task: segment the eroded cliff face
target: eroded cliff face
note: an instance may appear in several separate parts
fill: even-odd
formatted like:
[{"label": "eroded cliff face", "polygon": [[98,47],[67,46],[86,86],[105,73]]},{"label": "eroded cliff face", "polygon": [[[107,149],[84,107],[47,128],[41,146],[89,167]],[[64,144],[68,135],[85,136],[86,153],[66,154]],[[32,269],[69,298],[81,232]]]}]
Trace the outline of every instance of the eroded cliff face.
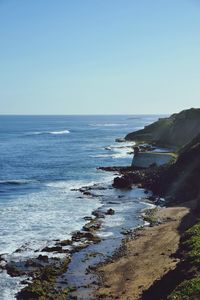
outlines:
[{"label": "eroded cliff face", "polygon": [[169,198],[169,200],[181,203],[185,201],[197,200],[197,204],[200,209],[200,206],[200,159],[200,133],[188,144],[179,151],[179,155],[177,160],[162,172],[161,172],[160,176],[154,186],[155,191],[164,195]]},{"label": "eroded cliff face", "polygon": [[190,108],[192,109],[185,110],[177,114],[173,114],[168,118],[162,118],[152,124],[147,126],[143,129],[129,134],[124,138],[127,140],[132,140],[140,142],[147,142],[155,144],[159,146],[178,148],[181,148],[182,146],[187,144],[200,133],[200,109]]},{"label": "eroded cliff face", "polygon": [[135,153],[132,163],[132,167],[146,168],[150,167],[155,164],[157,166],[161,166],[165,164],[169,163],[174,160],[174,159],[173,155],[166,153],[147,152],[141,153],[143,152],[136,154]]}]

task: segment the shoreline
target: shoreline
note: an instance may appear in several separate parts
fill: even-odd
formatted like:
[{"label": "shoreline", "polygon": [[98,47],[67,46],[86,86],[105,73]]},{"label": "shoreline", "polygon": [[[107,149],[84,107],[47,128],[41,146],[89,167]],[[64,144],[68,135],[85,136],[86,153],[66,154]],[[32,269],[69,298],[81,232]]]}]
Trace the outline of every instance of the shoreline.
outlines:
[{"label": "shoreline", "polygon": [[112,257],[110,262],[97,266],[96,271],[100,279],[101,284],[95,294],[96,299],[111,299],[132,300],[143,299],[148,300],[152,299],[150,295],[145,296],[145,292],[154,284],[170,271],[175,269],[180,260],[176,255],[178,249],[182,231],[194,224],[194,219],[188,206],[179,206],[160,208],[156,210],[155,217],[159,220],[160,224],[140,228],[135,231],[124,240],[121,248],[117,251],[116,255]]},{"label": "shoreline", "polygon": [[[118,235],[116,231],[113,236],[106,238],[102,237],[101,227],[97,229],[96,234],[102,238],[99,243],[95,245],[91,245],[84,250],[76,253],[75,257],[72,258],[72,265],[68,271],[69,275],[72,271],[72,279],[76,285],[77,289],[69,293],[69,297],[73,299],[83,299],[81,300],[96,299],[94,296],[95,291],[98,289],[100,283],[98,274],[95,271],[97,265],[104,263],[111,260],[113,256],[121,246],[122,240],[129,234],[133,227],[130,225],[125,231],[123,226],[121,224],[118,229],[119,230]],[[145,197],[148,196],[144,193],[143,201],[145,198],[147,202],[142,201],[138,199],[143,209],[139,210],[138,214],[135,219],[140,221],[140,225],[134,226],[134,230],[139,227],[144,226],[143,221],[141,217],[142,211],[150,205],[155,205],[152,203]],[[118,212],[109,207],[106,214],[104,211],[104,215],[108,215],[112,216]],[[116,205],[116,199],[112,198],[111,201],[106,202],[104,209],[108,205]],[[127,204],[120,199],[124,196],[118,196],[120,204]],[[102,218],[102,213],[101,208],[98,212],[99,217]],[[131,206],[134,206],[134,202],[135,201],[131,200]],[[129,210],[126,214],[126,218],[130,214]],[[103,224],[105,220],[103,216],[102,222]],[[75,278],[73,275],[74,270],[75,272]],[[123,191],[124,194],[129,191]],[[111,188],[112,190],[116,191],[115,189]],[[137,191],[141,189],[136,188]],[[92,193],[92,190],[89,191]]]},{"label": "shoreline", "polygon": [[[17,299],[30,299],[26,297],[43,296],[44,291],[49,290],[50,295],[62,297],[66,297],[66,295],[71,295],[76,297],[77,289],[73,284],[69,284],[67,275],[69,266],[74,256],[80,256],[82,252],[89,256],[96,256],[95,252],[90,250],[96,243],[97,247],[97,253],[101,254],[99,249],[98,243],[104,241],[104,238],[99,236],[99,231],[101,231],[102,223],[106,218],[115,214],[115,212],[112,208],[117,202],[114,200],[118,199],[118,203],[124,203],[121,199],[120,192],[119,195],[106,202],[99,208],[92,212],[92,216],[85,216],[85,224],[80,231],[78,231],[72,236],[72,240],[57,241],[53,247],[46,247],[44,252],[36,258],[31,258],[14,262],[8,262],[2,269],[7,270],[11,277],[17,277],[26,276],[21,281],[24,285],[16,295]],[[111,191],[117,191],[112,187],[105,187],[94,184],[93,186],[86,186],[79,189],[82,194],[91,198],[96,197],[95,189],[99,189],[100,194],[105,190],[113,189]],[[94,289],[98,288],[99,283],[94,280],[93,281],[90,288],[89,283],[84,285],[84,295],[88,292],[92,295]],[[92,276],[94,270],[93,265],[100,263],[97,256],[97,260],[88,267],[88,274]],[[64,256],[61,259],[51,258],[51,254],[56,253],[54,252],[60,253]],[[120,226],[121,235],[123,238],[128,233]],[[118,245],[113,244],[113,251],[117,251],[116,250],[120,244],[120,240]],[[112,245],[112,239],[107,240],[107,245]],[[1,262],[5,262],[4,258],[1,255]],[[146,204],[140,204],[143,206],[149,205],[148,201]],[[56,281],[60,283],[54,287]],[[121,192],[125,194],[128,192],[126,191]],[[84,299],[89,299],[87,295]],[[107,257],[102,257],[103,259],[107,259]],[[144,198],[148,195],[144,194]],[[67,250],[68,246],[71,250]],[[89,296],[92,300],[92,296]]]},{"label": "shoreline", "polygon": [[[180,260],[175,255],[178,249],[181,234],[178,229],[184,218],[191,210],[187,207],[171,207],[163,208],[159,206],[165,204],[162,198],[150,193],[148,184],[156,170],[154,166],[147,171],[142,168],[130,167],[115,167],[98,167],[103,171],[112,171],[114,180],[112,186],[95,184],[91,186],[84,186],[78,189],[72,189],[89,198],[101,197],[105,193],[112,189],[110,201],[101,199],[102,206],[93,211],[91,215],[84,218],[86,222],[82,229],[72,234],[71,240],[56,241],[55,247],[47,247],[41,251],[52,253],[61,253],[65,256],[56,261],[46,255],[40,255],[35,259],[30,259],[19,264],[8,265],[4,268],[14,276],[27,275],[32,278],[31,282],[23,281],[27,286],[20,291],[16,297],[20,300],[32,298],[37,299],[41,297],[56,297],[60,300],[67,296],[71,299],[126,299],[135,300],[143,299],[143,294],[156,282],[176,267]],[[123,197],[133,191],[142,187],[145,195],[137,200],[141,204],[146,201],[146,205],[154,205],[156,208],[146,208],[139,211],[137,217],[143,219],[143,225],[136,226],[134,230],[130,224],[126,231],[120,225],[120,233],[122,237],[115,236],[113,240],[108,238],[106,246],[114,251],[107,252],[101,247],[105,240],[100,234],[105,215],[115,215],[114,205],[117,198],[121,206],[125,204]],[[134,199],[130,193],[131,207],[134,206]],[[124,214],[125,218],[130,214],[131,208]],[[119,241],[113,244],[114,239]],[[121,186],[121,179],[124,185],[126,186]],[[64,248],[69,246],[70,250]],[[130,218],[134,219],[133,214]],[[113,276],[109,277],[112,272]]]},{"label": "shoreline", "polygon": [[[149,164],[127,167],[102,167],[96,168],[103,171],[110,171],[115,175],[112,185],[107,183],[105,188],[96,184],[71,190],[83,193],[81,198],[85,196],[89,201],[99,197],[100,208],[89,211],[87,216],[82,215],[85,224],[78,227],[78,231],[74,232],[68,240],[54,240],[56,246],[48,246],[36,252],[36,258],[24,259],[8,263],[4,257],[0,254],[0,264],[11,275],[15,277],[25,275],[30,277],[20,282],[27,286],[16,295],[18,300],[33,299],[37,300],[48,299],[79,299],[83,300],[102,299],[141,300],[161,299],[166,300],[182,299],[182,294],[200,295],[199,260],[199,250],[200,224],[196,223],[199,210],[198,200],[199,194],[198,170],[199,150],[199,136],[174,155],[175,160],[158,165],[151,159]],[[133,149],[136,156],[137,151],[142,151],[142,158],[148,151],[149,145],[140,145]],[[141,209],[145,201],[153,204],[155,208]],[[53,258],[53,254],[62,253],[62,258]],[[134,197],[134,192],[140,189],[144,192],[142,197],[136,192]],[[125,221],[120,223],[120,208],[122,208],[121,218]],[[112,150],[108,146],[106,150]],[[118,218],[113,218],[116,214]],[[184,285],[185,290],[181,290]]]}]

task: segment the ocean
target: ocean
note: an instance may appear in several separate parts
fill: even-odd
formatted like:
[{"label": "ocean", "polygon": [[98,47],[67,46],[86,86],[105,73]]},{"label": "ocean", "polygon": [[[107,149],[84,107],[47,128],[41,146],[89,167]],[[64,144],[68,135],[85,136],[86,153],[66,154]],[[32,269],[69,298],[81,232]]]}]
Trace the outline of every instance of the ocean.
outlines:
[{"label": "ocean", "polygon": [[[114,139],[123,137],[128,133],[142,128],[146,125],[156,120],[161,116],[155,115],[111,115],[101,116],[96,115],[92,116],[0,116],[0,223],[0,255],[4,254],[9,261],[39,255],[35,251],[43,249],[47,245],[52,245],[56,239],[69,239],[73,231],[80,230],[85,223],[84,216],[90,216],[92,211],[103,205],[101,197],[92,198],[85,196],[80,197],[80,192],[72,190],[80,187],[97,183],[104,184],[112,184],[113,174],[97,170],[98,166],[130,165],[132,160],[131,149],[132,143],[116,143]],[[127,206],[122,204],[119,210],[120,214],[116,215],[106,226],[112,229],[102,231],[102,235],[107,236],[113,228],[123,223],[123,214],[135,205],[134,211],[131,215],[131,220],[134,220],[134,214],[142,207],[137,200],[133,206],[130,194]],[[0,272],[0,299],[14,299],[13,290],[19,280],[11,278],[4,272]],[[137,192],[134,197],[137,198]]]}]

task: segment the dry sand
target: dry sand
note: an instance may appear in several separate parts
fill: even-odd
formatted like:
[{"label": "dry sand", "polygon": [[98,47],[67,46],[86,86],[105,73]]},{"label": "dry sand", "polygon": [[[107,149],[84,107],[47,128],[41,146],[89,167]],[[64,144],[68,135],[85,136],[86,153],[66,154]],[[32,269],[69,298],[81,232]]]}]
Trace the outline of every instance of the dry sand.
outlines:
[{"label": "dry sand", "polygon": [[111,299],[132,300],[141,299],[141,294],[153,284],[153,282],[159,279],[170,270],[174,269],[179,260],[174,258],[173,255],[177,251],[180,239],[180,234],[181,228],[186,226],[189,221],[188,214],[190,209],[186,207],[170,207],[168,208],[162,208],[157,211],[157,215],[163,223],[153,227],[148,227],[137,231],[135,238],[128,239],[124,242],[124,246],[118,258],[114,259],[112,263],[109,263],[99,267],[97,271],[101,279],[102,283],[95,296],[96,299]]}]

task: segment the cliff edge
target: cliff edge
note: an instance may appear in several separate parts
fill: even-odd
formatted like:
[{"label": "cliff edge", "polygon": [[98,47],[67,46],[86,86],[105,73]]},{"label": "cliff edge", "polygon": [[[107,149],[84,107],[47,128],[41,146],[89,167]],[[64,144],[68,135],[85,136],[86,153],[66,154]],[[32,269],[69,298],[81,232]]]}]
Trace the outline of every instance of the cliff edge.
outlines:
[{"label": "cliff edge", "polygon": [[180,113],[173,114],[167,118],[161,118],[157,121],[147,126],[143,129],[135,132],[129,133],[125,138],[125,140],[140,142],[146,142],[154,144],[158,146],[167,147],[172,147],[178,149],[183,146],[187,144],[200,133],[200,109],[191,108],[191,109],[181,111]]}]

